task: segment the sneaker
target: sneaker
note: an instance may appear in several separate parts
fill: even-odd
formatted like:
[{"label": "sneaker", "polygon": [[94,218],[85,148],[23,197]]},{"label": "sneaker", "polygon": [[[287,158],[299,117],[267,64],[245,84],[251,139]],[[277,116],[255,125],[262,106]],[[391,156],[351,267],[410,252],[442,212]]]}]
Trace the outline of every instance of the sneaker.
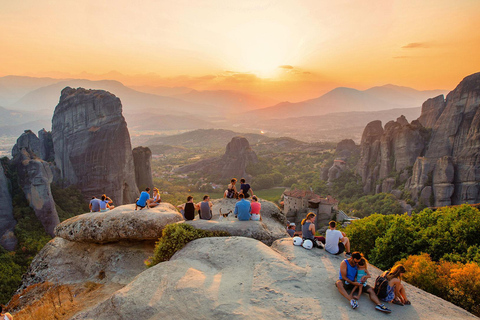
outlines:
[{"label": "sneaker", "polygon": [[350,302],[352,309],[355,309],[359,306],[357,301],[354,299],[353,298]]},{"label": "sneaker", "polygon": [[324,245],[321,241],[317,240],[315,240],[318,247],[322,249],[324,249]]},{"label": "sneaker", "polygon": [[380,305],[376,305],[375,309],[382,312],[387,313],[391,313],[392,311],[386,307],[385,306],[384,304],[378,304]]}]

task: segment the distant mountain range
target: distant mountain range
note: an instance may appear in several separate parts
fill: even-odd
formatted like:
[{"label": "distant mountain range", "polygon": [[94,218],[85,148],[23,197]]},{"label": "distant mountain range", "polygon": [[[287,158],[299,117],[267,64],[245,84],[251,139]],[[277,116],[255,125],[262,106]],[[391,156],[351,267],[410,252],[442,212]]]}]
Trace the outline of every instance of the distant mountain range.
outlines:
[{"label": "distant mountain range", "polygon": [[376,111],[392,109],[420,107],[426,99],[447,93],[447,90],[436,90],[420,91],[410,88],[390,85],[379,87],[375,87],[362,91],[350,88],[340,87],[332,90],[320,97],[295,103],[287,102],[283,102],[276,105],[258,110],[255,112],[258,117],[273,119],[282,119],[296,117],[325,115],[330,113],[368,111]]},{"label": "distant mountain range", "polygon": [[361,130],[369,121],[376,120],[388,121],[393,120],[403,114],[410,120],[417,118],[420,113],[419,107],[427,99],[447,92],[442,90],[419,91],[411,88],[389,85],[375,87],[362,91],[350,88],[337,88],[317,98],[295,103],[287,102],[277,103],[271,99],[241,92],[220,90],[212,91],[198,91],[185,87],[177,87],[173,88],[140,86],[133,89],[113,80],[102,80],[96,81],[77,79],[60,79],[8,76],[0,78],[0,106],[4,107],[0,112],[0,135],[20,133],[25,129],[39,130],[38,126],[45,124],[49,131],[53,111],[58,102],[61,90],[67,86],[107,90],[121,99],[124,114],[130,130],[139,133],[151,134],[157,132],[167,133],[188,130],[220,128],[237,130],[243,132],[259,132],[263,130],[274,136],[288,136],[306,141],[337,141],[348,136],[357,140]]}]

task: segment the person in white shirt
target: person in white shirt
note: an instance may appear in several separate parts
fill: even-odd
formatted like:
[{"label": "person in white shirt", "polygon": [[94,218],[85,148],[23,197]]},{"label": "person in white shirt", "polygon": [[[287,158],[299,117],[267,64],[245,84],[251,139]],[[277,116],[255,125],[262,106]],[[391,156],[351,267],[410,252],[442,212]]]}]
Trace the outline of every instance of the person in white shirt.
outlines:
[{"label": "person in white shirt", "polygon": [[347,255],[351,255],[350,250],[350,244],[349,240],[346,236],[346,234],[335,229],[336,227],[336,222],[332,220],[329,224],[329,228],[326,232],[326,237],[325,250],[330,253],[336,255],[343,253],[345,250]]}]

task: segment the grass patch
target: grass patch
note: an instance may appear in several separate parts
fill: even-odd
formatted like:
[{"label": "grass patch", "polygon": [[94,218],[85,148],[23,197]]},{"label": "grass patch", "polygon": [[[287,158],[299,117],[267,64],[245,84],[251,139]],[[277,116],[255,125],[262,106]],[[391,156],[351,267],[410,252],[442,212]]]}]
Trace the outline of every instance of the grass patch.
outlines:
[{"label": "grass patch", "polygon": [[154,251],[154,255],[145,261],[146,267],[151,267],[161,262],[168,261],[177,251],[182,249],[188,242],[201,238],[210,237],[219,237],[230,236],[229,232],[221,231],[208,231],[197,229],[190,225],[183,223],[178,224],[172,224],[168,225],[163,229],[161,238],[159,240],[156,244]]}]

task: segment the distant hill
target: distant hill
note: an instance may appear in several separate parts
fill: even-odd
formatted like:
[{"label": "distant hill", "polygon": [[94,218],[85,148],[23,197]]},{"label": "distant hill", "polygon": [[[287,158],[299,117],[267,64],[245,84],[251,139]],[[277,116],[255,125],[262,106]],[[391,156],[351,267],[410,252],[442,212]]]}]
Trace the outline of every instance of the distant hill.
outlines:
[{"label": "distant hill", "polygon": [[3,77],[0,77],[0,106],[8,107],[17,101],[30,92],[37,89],[41,87],[47,86],[58,82],[63,80],[58,79],[48,78],[40,78],[21,76],[7,76]]},{"label": "distant hill", "polygon": [[225,113],[240,113],[264,107],[266,107],[278,102],[273,99],[234,91],[224,90],[201,91],[191,90],[190,92],[176,95],[174,97],[187,101],[217,106]]},{"label": "distant hill", "polygon": [[154,137],[147,141],[145,144],[150,147],[157,145],[166,145],[189,148],[204,148],[211,149],[215,148],[224,149],[234,136],[244,136],[249,142],[252,145],[269,139],[269,137],[260,134],[246,133],[240,133],[229,130],[219,129],[200,129],[176,135],[168,136],[160,136]]},{"label": "distant hill", "polygon": [[325,115],[330,113],[360,111],[376,111],[392,109],[420,107],[425,100],[432,97],[447,93],[447,91],[439,90],[420,91],[410,88],[390,85],[380,87],[376,87],[363,91],[350,88],[341,87],[334,89],[327,93],[317,98],[295,103],[283,102],[274,106],[257,110],[255,115],[264,118],[282,119],[296,117]]},{"label": "distant hill", "polygon": [[174,87],[154,86],[128,86],[133,89],[141,92],[159,95],[164,96],[173,96],[175,95],[187,93],[193,90],[192,88],[184,87]]}]

